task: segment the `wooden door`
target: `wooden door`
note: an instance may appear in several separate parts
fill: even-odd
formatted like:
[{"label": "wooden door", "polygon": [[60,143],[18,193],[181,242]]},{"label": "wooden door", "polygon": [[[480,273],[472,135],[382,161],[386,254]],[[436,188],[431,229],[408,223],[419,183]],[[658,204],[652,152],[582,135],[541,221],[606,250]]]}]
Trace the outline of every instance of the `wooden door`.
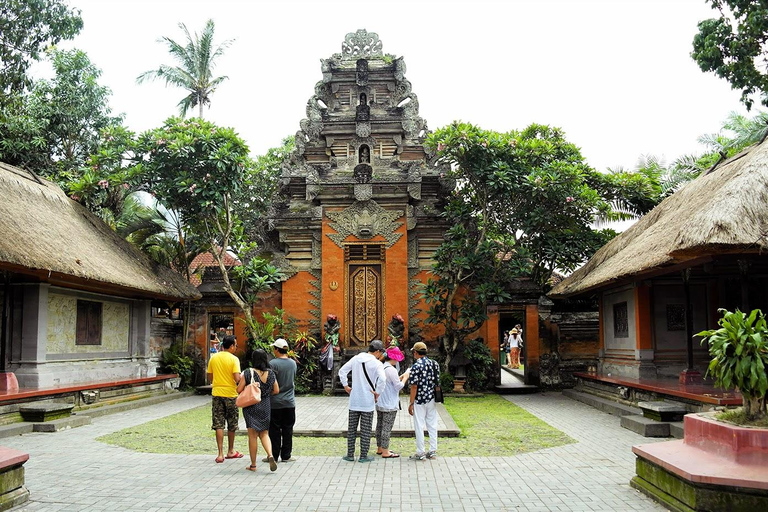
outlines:
[{"label": "wooden door", "polygon": [[382,293],[382,270],[380,264],[353,265],[349,264],[348,318],[350,346],[365,346],[375,339],[382,339],[382,318],[383,314]]}]

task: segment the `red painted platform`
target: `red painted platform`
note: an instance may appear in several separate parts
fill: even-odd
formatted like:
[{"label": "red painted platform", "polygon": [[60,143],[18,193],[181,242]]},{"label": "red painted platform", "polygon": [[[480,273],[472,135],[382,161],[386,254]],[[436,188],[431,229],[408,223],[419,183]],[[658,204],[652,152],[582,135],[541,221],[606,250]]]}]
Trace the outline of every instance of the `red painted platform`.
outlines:
[{"label": "red painted platform", "polygon": [[14,449],[0,446],[0,471],[24,464],[29,459],[29,455],[27,453]]},{"label": "red painted platform", "polygon": [[768,490],[768,429],[741,427],[722,423],[698,414],[690,414],[684,417],[685,440],[679,440],[635,446],[631,449],[636,455],[654,463],[672,473],[691,482],[702,484],[720,485]]},{"label": "red painted platform", "polygon": [[576,372],[574,376],[585,379],[639,389],[714,405],[742,405],[742,399],[740,394],[734,391],[728,392],[714,387],[711,383],[689,384],[682,384],[676,379],[636,379],[624,377],[616,377],[588,372]]},{"label": "red painted platform", "polygon": [[8,390],[0,390],[0,404],[3,404],[25,399],[52,396],[88,390],[113,388],[146,384],[166,381],[178,377],[176,374],[165,374],[152,377],[119,380],[97,381],[73,385],[44,388],[20,388],[16,391]]}]

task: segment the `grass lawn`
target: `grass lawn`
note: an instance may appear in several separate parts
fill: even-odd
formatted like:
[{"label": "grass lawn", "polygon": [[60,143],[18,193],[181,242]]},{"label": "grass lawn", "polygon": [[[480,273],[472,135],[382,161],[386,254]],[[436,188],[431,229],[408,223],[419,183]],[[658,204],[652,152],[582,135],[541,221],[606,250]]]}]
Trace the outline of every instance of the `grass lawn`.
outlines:
[{"label": "grass lawn", "polygon": [[[440,438],[439,443],[440,456],[504,456],[518,454],[575,442],[573,439],[508,401],[497,395],[489,394],[481,397],[471,398],[446,398],[445,406],[463,433],[459,438]],[[215,435],[210,429],[210,406],[203,406],[100,437],[99,441],[141,452],[187,454],[210,454],[215,452]],[[294,437],[294,453],[298,456],[324,456],[343,455],[346,451],[346,438]],[[392,438],[390,448],[402,454],[410,454],[415,450],[414,438]],[[247,449],[247,437],[238,435],[235,447],[244,453]],[[375,438],[371,442],[375,450]]]}]

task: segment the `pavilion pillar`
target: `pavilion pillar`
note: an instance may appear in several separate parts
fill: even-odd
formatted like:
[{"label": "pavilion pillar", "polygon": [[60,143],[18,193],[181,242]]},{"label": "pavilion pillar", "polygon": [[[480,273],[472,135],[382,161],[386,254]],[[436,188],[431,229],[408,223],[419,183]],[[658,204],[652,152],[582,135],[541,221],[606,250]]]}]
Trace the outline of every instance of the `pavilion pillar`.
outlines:
[{"label": "pavilion pillar", "polygon": [[651,288],[644,284],[638,283],[634,290],[635,320],[635,359],[638,365],[638,374],[640,378],[656,378],[656,368],[654,362],[654,352],[652,331],[651,308]]},{"label": "pavilion pillar", "polygon": [[541,342],[539,334],[539,317],[538,304],[529,304],[525,306],[525,328],[524,332],[525,368],[525,384],[540,385],[540,368]]},{"label": "pavilion pillar", "polygon": [[692,384],[701,383],[702,379],[701,373],[694,368],[693,359],[693,307],[690,292],[690,277],[691,269],[689,268],[682,271],[682,277],[683,281],[686,307],[686,345],[687,365],[686,369],[681,372],[679,376],[679,382],[682,384]]}]

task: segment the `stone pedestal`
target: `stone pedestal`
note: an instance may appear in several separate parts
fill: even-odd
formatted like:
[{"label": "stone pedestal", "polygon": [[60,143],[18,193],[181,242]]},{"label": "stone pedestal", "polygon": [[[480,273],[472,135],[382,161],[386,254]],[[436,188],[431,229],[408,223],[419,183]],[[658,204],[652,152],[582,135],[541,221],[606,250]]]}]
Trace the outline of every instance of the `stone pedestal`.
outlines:
[{"label": "stone pedestal", "polygon": [[712,413],[686,415],[684,419],[685,440],[635,446],[631,449],[636,455],[636,475],[631,482],[632,486],[672,510],[699,511],[741,511],[768,510],[768,429],[740,427],[719,422],[711,418]]},{"label": "stone pedestal", "polygon": [[29,492],[24,485],[25,479],[23,466],[29,458],[28,454],[20,451],[4,447],[0,447],[0,511],[8,510],[24,503],[28,500]]}]

